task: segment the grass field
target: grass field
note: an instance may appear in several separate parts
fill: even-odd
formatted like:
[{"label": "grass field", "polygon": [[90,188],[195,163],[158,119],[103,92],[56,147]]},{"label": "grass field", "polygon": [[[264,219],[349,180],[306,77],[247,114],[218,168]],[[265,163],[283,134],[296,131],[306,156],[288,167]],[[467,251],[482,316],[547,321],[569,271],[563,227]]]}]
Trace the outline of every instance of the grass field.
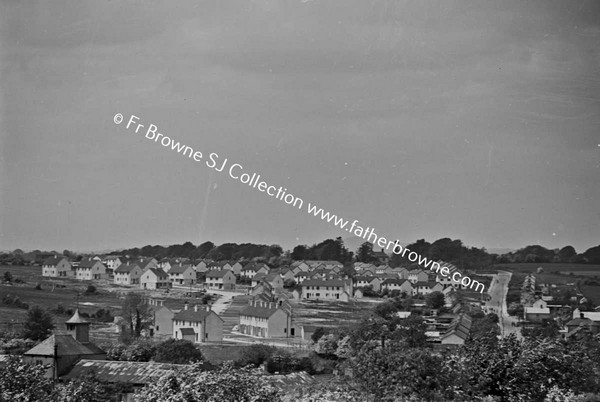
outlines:
[{"label": "grass field", "polygon": [[508,270],[515,272],[536,273],[538,267],[542,267],[545,272],[595,272],[600,276],[600,265],[584,264],[551,263],[518,263],[514,264],[498,264],[493,266],[494,269]]}]

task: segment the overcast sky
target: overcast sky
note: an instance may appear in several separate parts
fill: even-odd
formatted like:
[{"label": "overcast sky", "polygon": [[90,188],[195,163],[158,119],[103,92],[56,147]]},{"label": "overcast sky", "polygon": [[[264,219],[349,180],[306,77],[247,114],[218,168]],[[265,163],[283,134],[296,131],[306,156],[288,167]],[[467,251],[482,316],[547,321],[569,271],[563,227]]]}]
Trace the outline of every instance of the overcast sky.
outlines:
[{"label": "overcast sky", "polygon": [[0,248],[96,250],[191,241],[277,243],[286,248],[350,234],[217,172],[114,124],[113,116],[119,112],[159,126],[159,131],[207,154],[214,152],[303,199],[365,226],[374,227],[379,235],[408,242],[418,239],[458,238],[473,246],[517,248],[536,243],[552,248],[573,245],[579,253],[600,242],[600,1],[355,1],[351,0],[191,1],[0,1]]}]

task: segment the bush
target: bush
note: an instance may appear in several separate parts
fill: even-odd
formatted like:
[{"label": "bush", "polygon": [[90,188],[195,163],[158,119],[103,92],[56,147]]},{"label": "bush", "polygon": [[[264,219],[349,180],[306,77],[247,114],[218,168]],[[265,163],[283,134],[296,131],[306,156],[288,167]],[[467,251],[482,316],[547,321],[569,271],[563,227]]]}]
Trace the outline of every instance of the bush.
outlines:
[{"label": "bush", "polygon": [[8,271],[4,273],[4,281],[9,283],[12,282],[13,278],[12,274]]},{"label": "bush", "polygon": [[42,286],[41,283],[37,283],[34,289],[37,290],[42,290]]},{"label": "bush", "polygon": [[326,332],[324,328],[322,327],[317,327],[311,336],[311,339],[313,343],[317,343],[320,338],[326,334]]},{"label": "bush", "polygon": [[249,365],[257,367],[261,365],[266,361],[274,354],[277,352],[277,348],[268,345],[258,344],[248,346],[242,349],[240,356],[235,362],[236,366],[243,367]]},{"label": "bush", "polygon": [[158,344],[154,356],[154,361],[163,363],[182,364],[186,364],[204,361],[204,357],[198,348],[190,341],[182,339],[169,339]]},{"label": "bush", "polygon": [[97,292],[97,290],[95,286],[93,285],[88,285],[88,286],[85,292],[84,293],[85,295],[89,295],[96,294]]},{"label": "bush", "polygon": [[107,352],[107,360],[111,360],[115,361],[124,360],[124,355],[127,348],[124,344],[104,344],[100,347]]},{"label": "bush", "polygon": [[121,356],[121,360],[131,361],[146,362],[150,361],[154,356],[156,352],[156,345],[151,341],[143,339],[138,339],[127,347],[125,351]]},{"label": "bush", "polygon": [[92,317],[101,322],[112,322],[114,321],[114,317],[108,309],[100,309],[95,312],[97,313],[92,314]]}]

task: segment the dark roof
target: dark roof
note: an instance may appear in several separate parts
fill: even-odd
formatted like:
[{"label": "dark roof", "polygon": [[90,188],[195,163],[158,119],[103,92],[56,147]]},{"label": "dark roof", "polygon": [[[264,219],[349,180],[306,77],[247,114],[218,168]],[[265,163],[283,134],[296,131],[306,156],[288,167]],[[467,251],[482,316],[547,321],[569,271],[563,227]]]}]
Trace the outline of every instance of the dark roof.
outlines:
[{"label": "dark roof", "polygon": [[79,268],[90,268],[94,266],[97,262],[101,262],[97,260],[93,260],[93,259],[88,257],[81,260],[81,261],[79,264]]},{"label": "dark roof", "polygon": [[186,310],[182,310],[174,314],[173,318],[174,320],[191,321],[195,321],[199,322],[204,320],[207,316],[211,314],[212,311],[207,311],[204,306],[200,306],[197,312],[191,307]]},{"label": "dark roof", "polygon": [[447,337],[453,334],[455,334],[461,338],[461,339],[465,340],[469,337],[470,330],[472,323],[471,317],[466,314],[462,314],[454,319],[448,328],[446,332],[442,337],[442,339]]},{"label": "dark roof", "polygon": [[245,265],[242,270],[251,270],[256,272],[257,271],[264,267],[265,268],[269,271],[269,267],[264,263],[260,263],[252,262]]},{"label": "dark roof", "polygon": [[90,324],[90,322],[82,318],[80,315],[78,308],[77,308],[71,318],[64,323],[69,324]]},{"label": "dark roof", "polygon": [[152,383],[172,373],[174,371],[188,366],[186,365],[178,365],[165,363],[145,362],[111,361],[89,360],[82,359],[78,362],[69,373],[61,378],[63,379],[80,378],[91,370],[100,381],[114,383],[145,384]]},{"label": "dark roof", "polygon": [[135,267],[139,267],[139,265],[134,263],[135,264],[122,264],[113,272],[118,273],[130,273]]},{"label": "dark roof", "polygon": [[65,257],[61,256],[53,256],[44,260],[43,265],[54,266],[55,266]]},{"label": "dark roof", "polygon": [[233,272],[229,270],[213,270],[215,271],[211,271],[207,272],[206,277],[221,278],[222,278],[229,272]]},{"label": "dark roof", "polygon": [[152,263],[152,259],[150,258],[145,258],[147,259],[141,258],[136,261],[136,263],[144,270],[146,269],[148,265]]},{"label": "dark roof", "polygon": [[300,284],[303,286],[343,286],[348,285],[346,284],[348,283],[343,280],[337,279],[319,280],[321,279],[309,279],[304,281]]},{"label": "dark roof", "polygon": [[388,278],[383,281],[383,284],[394,284],[401,285],[405,282],[407,282],[412,285],[409,281],[405,279],[393,278]]},{"label": "dark roof", "polygon": [[24,355],[43,356],[54,356],[55,348],[58,356],[76,356],[91,355],[104,354],[105,352],[92,343],[82,343],[76,340],[70,335],[53,335],[41,343],[24,353]]},{"label": "dark roof", "polygon": [[152,272],[160,279],[167,279],[168,277],[168,276],[162,269],[158,268],[148,268],[148,270]]},{"label": "dark roof", "polygon": [[181,274],[185,272],[188,268],[192,268],[191,267],[190,265],[175,265],[169,270],[169,274]]}]

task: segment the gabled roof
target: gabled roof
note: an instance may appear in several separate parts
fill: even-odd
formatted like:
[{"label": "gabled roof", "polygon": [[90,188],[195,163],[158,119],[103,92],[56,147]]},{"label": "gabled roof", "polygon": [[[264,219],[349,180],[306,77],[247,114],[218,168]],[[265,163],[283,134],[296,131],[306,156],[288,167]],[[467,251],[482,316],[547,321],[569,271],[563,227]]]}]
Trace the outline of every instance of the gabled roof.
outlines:
[{"label": "gabled roof", "polygon": [[168,276],[162,269],[158,268],[148,268],[144,273],[148,271],[150,271],[156,275],[159,279],[168,279]]},{"label": "gabled roof", "polygon": [[169,270],[169,274],[183,274],[186,270],[190,269],[194,270],[193,269],[190,265],[175,265]]},{"label": "gabled roof", "polygon": [[404,283],[408,283],[412,288],[412,283],[405,279],[393,278],[388,278],[383,281],[382,284],[386,285],[387,284],[394,284],[401,285]]},{"label": "gabled roof", "polygon": [[78,356],[104,354],[105,352],[92,343],[82,343],[76,340],[71,335],[65,334],[67,335],[52,335],[41,343],[24,353],[24,355],[33,356],[55,356],[55,349],[58,356]]},{"label": "gabled roof", "polygon": [[278,308],[273,308],[253,306],[249,305],[243,309],[240,313],[240,315],[253,317],[268,318],[277,312]]},{"label": "gabled roof", "polygon": [[264,263],[260,263],[252,262],[247,264],[243,267],[242,271],[252,271],[256,272],[262,268],[269,270],[269,267]]},{"label": "gabled roof", "polygon": [[194,321],[199,322],[204,320],[208,316],[212,313],[212,310],[207,311],[206,306],[199,306],[198,311],[196,311],[191,307],[186,310],[182,310],[174,314],[173,319],[175,320],[190,321]]},{"label": "gabled roof", "polygon": [[81,261],[79,264],[79,268],[90,268],[94,266],[95,264],[101,262],[88,257],[81,260]]},{"label": "gabled roof", "polygon": [[65,258],[64,256],[53,256],[48,258],[43,261],[43,265],[54,266],[56,266],[61,260]]},{"label": "gabled roof", "polygon": [[217,278],[222,278],[228,273],[233,272],[229,270],[214,270],[206,273],[206,277]]},{"label": "gabled roof", "polygon": [[347,285],[348,283],[346,281],[338,279],[328,279],[324,280],[318,279],[309,279],[302,282],[301,286],[342,286],[342,287]]},{"label": "gabled roof", "polygon": [[138,264],[132,263],[134,264],[122,264],[113,272],[118,273],[130,273],[136,267],[140,268],[141,269]]},{"label": "gabled roof", "polygon": [[452,322],[448,328],[444,335],[442,335],[441,340],[454,334],[461,338],[461,339],[465,340],[469,337],[470,330],[472,323],[471,317],[466,314],[462,314],[455,318]]}]

